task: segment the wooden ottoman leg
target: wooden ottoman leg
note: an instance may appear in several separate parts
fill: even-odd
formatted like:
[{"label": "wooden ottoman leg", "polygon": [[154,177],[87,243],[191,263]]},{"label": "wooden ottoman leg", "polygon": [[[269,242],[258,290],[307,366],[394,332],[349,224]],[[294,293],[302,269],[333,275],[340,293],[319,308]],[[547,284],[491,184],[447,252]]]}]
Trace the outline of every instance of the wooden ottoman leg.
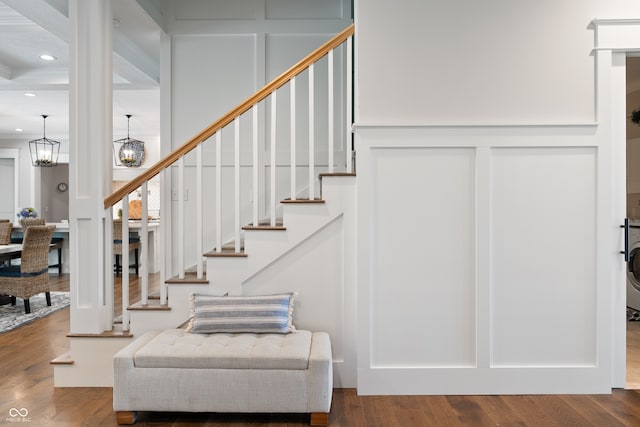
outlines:
[{"label": "wooden ottoman leg", "polygon": [[136,421],[136,417],[137,413],[132,411],[117,411],[116,414],[117,424],[120,425],[130,425],[135,423]]},{"label": "wooden ottoman leg", "polygon": [[311,413],[310,420],[310,425],[315,426],[326,426],[328,425],[328,421],[329,413]]}]

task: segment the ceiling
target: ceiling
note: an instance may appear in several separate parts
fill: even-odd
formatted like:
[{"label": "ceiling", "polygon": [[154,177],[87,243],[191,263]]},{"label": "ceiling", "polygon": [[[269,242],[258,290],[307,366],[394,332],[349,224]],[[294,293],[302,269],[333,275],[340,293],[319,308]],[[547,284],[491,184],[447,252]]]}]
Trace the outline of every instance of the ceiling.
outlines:
[{"label": "ceiling", "polygon": [[[4,141],[28,140],[42,137],[43,127],[42,114],[47,114],[46,133],[48,138],[67,142],[69,131],[69,102],[68,98],[69,80],[69,52],[70,28],[68,16],[68,0],[0,0],[0,147]],[[112,0],[114,21],[113,44],[114,53],[113,64],[113,110],[114,140],[126,136],[127,130],[126,114],[131,114],[131,137],[144,140],[159,141],[159,114],[160,109],[159,76],[160,28],[156,23],[135,0]],[[41,54],[49,54],[56,58],[53,62],[40,59]],[[147,6],[153,6],[153,1],[146,1]],[[36,96],[25,96],[27,92]]]}]

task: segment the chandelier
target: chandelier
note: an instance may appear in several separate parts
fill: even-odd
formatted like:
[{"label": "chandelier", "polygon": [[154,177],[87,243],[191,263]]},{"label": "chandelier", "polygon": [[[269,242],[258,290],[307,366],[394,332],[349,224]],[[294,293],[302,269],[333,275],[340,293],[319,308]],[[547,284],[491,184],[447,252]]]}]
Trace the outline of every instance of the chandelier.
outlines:
[{"label": "chandelier", "polygon": [[114,148],[114,157],[116,166],[135,167],[139,167],[144,161],[145,153],[144,142],[139,140],[130,138],[129,133],[129,123],[132,116],[131,114],[127,114],[127,137],[117,140],[113,142]]},{"label": "chandelier", "polygon": [[29,141],[29,147],[33,166],[42,167],[50,167],[57,166],[60,147],[60,142],[46,138],[46,119],[49,115],[42,115],[43,119],[43,138]]}]

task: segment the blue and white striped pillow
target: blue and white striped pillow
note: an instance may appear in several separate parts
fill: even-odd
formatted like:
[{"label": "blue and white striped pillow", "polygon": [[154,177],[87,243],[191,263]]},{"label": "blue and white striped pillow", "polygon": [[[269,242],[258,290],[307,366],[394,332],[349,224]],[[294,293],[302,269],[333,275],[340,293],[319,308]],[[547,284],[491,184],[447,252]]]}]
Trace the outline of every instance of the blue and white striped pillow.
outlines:
[{"label": "blue and white striped pillow", "polygon": [[239,333],[243,332],[254,333],[280,333],[284,334],[296,331],[292,323],[294,292],[281,294],[256,296],[217,296],[198,294],[191,294],[191,318],[186,331],[194,333]]}]

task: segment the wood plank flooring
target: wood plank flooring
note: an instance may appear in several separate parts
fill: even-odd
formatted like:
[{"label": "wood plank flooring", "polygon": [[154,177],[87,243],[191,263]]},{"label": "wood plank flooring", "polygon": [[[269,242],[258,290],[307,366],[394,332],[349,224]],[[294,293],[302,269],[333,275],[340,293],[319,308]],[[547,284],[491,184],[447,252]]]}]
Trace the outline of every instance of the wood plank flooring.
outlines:
[{"label": "wood plank flooring", "polygon": [[627,363],[626,388],[633,389],[640,389],[640,321],[633,321],[631,322],[627,322]]},{"label": "wood plank flooring", "polygon": [[[354,389],[335,389],[329,426],[343,427],[482,426],[640,426],[640,390],[616,390],[606,395],[527,395],[505,396],[358,396]],[[0,425],[59,426],[116,426],[116,419],[112,407],[112,388],[53,388],[53,368],[48,362],[68,350],[69,309],[64,309],[12,331],[0,334]],[[146,413],[139,413],[137,426],[308,426],[308,416],[301,414],[220,414]],[[68,277],[52,275],[52,290],[68,290]],[[27,423],[13,421],[9,413],[12,408],[28,410]],[[640,322],[630,327],[631,333],[640,344]]]}]

